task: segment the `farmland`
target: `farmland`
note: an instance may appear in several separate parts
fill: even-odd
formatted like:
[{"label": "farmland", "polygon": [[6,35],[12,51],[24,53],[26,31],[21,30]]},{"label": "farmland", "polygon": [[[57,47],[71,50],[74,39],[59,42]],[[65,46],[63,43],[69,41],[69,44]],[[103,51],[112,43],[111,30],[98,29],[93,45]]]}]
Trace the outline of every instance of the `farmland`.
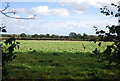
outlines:
[{"label": "farmland", "polygon": [[[94,42],[78,41],[55,41],[32,40],[19,40],[20,44],[20,49],[16,49],[15,51],[17,56],[13,61],[9,63],[9,71],[8,78],[11,79],[114,79],[118,78],[118,74],[119,72],[118,67],[114,67],[114,65],[113,64],[112,69],[108,69],[105,67],[105,63],[100,64],[95,61],[97,60],[93,57],[90,57],[89,54],[93,52],[91,51],[95,49],[93,48],[99,47]],[[112,43],[107,42],[102,45],[100,49],[102,50],[105,49],[105,45],[110,44]],[[83,46],[84,44],[85,48],[84,50]]]}]

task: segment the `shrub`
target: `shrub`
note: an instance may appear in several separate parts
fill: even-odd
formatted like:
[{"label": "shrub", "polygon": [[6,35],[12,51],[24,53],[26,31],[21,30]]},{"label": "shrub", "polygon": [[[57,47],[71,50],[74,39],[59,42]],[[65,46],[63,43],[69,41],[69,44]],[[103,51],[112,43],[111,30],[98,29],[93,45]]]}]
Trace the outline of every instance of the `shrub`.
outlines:
[{"label": "shrub", "polygon": [[12,37],[8,39],[3,41],[2,44],[2,70],[3,74],[2,72],[3,76],[2,74],[4,80],[7,76],[7,66],[8,62],[13,61],[11,60],[15,59],[16,55],[15,55],[14,51],[16,47],[19,48],[19,44],[21,43],[17,42],[16,41],[14,37]]}]

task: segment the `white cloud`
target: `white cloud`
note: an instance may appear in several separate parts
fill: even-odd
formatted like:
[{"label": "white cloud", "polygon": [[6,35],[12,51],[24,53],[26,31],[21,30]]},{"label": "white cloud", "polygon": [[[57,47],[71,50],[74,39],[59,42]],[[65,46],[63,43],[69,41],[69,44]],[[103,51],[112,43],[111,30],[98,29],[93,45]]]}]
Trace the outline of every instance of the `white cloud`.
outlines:
[{"label": "white cloud", "polygon": [[57,15],[64,16],[68,16],[69,14],[68,10],[63,8],[55,9],[49,9],[48,6],[39,6],[31,8],[30,12],[31,12],[35,14],[46,15]]},{"label": "white cloud", "polygon": [[29,10],[27,10],[23,8],[18,8],[10,10],[12,11],[16,11],[18,13],[23,13],[32,14],[45,15],[53,15],[64,16],[68,16],[69,15],[69,11],[67,9],[63,8],[53,9],[49,9],[49,7],[47,6],[36,6],[38,7],[34,7]]},{"label": "white cloud", "polygon": [[12,10],[15,11],[19,13],[26,13],[26,10],[23,8],[17,8]]},{"label": "white cloud", "polygon": [[49,13],[48,6],[39,6],[31,8],[30,12],[37,14],[49,15],[47,14]]},{"label": "white cloud", "polygon": [[71,6],[73,11],[78,13],[82,13],[91,7],[99,8],[104,6],[108,6],[108,8],[111,8],[110,4],[112,3],[119,4],[117,2],[120,0],[73,0],[75,1],[71,1],[67,2],[69,1],[61,2],[62,5],[66,5]]},{"label": "white cloud", "polygon": [[54,15],[67,16],[69,15],[69,13],[67,9],[61,9],[63,8],[59,9],[53,9],[49,10],[49,12],[52,16],[52,13]]}]

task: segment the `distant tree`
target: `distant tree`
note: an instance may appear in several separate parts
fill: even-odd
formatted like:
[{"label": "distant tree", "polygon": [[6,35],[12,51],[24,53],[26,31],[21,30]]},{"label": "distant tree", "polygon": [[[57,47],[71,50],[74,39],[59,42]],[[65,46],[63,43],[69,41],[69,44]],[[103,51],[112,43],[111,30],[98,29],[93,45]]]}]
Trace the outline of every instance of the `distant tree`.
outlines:
[{"label": "distant tree", "polygon": [[46,37],[50,37],[50,34],[46,34]]},{"label": "distant tree", "polygon": [[59,38],[59,36],[54,34],[52,34],[51,37],[54,38]]},{"label": "distant tree", "polygon": [[78,33],[78,36],[81,37],[82,35]]},{"label": "distant tree", "polygon": [[24,33],[20,34],[20,37],[24,37],[28,36]]},{"label": "distant tree", "polygon": [[69,35],[70,38],[76,38],[77,34],[74,32],[70,32]]},{"label": "distant tree", "polygon": [[85,33],[83,33],[83,36],[87,36],[87,34]]},{"label": "distant tree", "polygon": [[81,36],[83,35],[79,34],[78,33],[77,38],[81,38],[80,39],[83,37]]},{"label": "distant tree", "polygon": [[39,36],[40,38],[44,38],[46,36],[44,34],[40,34]]},{"label": "distant tree", "polygon": [[82,39],[84,40],[88,39],[88,35],[85,33],[83,33]]},{"label": "distant tree", "polygon": [[39,35],[38,34],[34,34],[33,36],[32,34],[32,37],[37,38],[39,38]]}]

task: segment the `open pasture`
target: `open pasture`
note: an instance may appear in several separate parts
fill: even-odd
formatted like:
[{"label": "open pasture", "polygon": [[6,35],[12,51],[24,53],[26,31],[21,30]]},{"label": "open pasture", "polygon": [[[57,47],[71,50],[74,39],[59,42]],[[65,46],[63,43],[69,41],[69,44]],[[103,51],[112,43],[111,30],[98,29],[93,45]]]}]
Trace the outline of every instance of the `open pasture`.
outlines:
[{"label": "open pasture", "polygon": [[[118,74],[119,72],[117,68],[118,67],[111,66],[113,67],[112,69],[108,69],[104,67],[105,63],[100,64],[95,61],[97,60],[93,57],[90,57],[89,54],[92,53],[92,50],[99,46],[93,42],[81,41],[48,41],[30,40],[20,40],[20,47],[19,51],[18,49],[15,50],[17,57],[13,61],[9,63],[9,73],[8,78],[11,79],[100,79],[113,79],[118,78]],[[104,49],[105,49],[105,45],[110,44],[112,44],[108,42],[108,43],[103,44],[101,48],[100,47],[101,51]],[[83,48],[85,45],[85,49]]]}]

